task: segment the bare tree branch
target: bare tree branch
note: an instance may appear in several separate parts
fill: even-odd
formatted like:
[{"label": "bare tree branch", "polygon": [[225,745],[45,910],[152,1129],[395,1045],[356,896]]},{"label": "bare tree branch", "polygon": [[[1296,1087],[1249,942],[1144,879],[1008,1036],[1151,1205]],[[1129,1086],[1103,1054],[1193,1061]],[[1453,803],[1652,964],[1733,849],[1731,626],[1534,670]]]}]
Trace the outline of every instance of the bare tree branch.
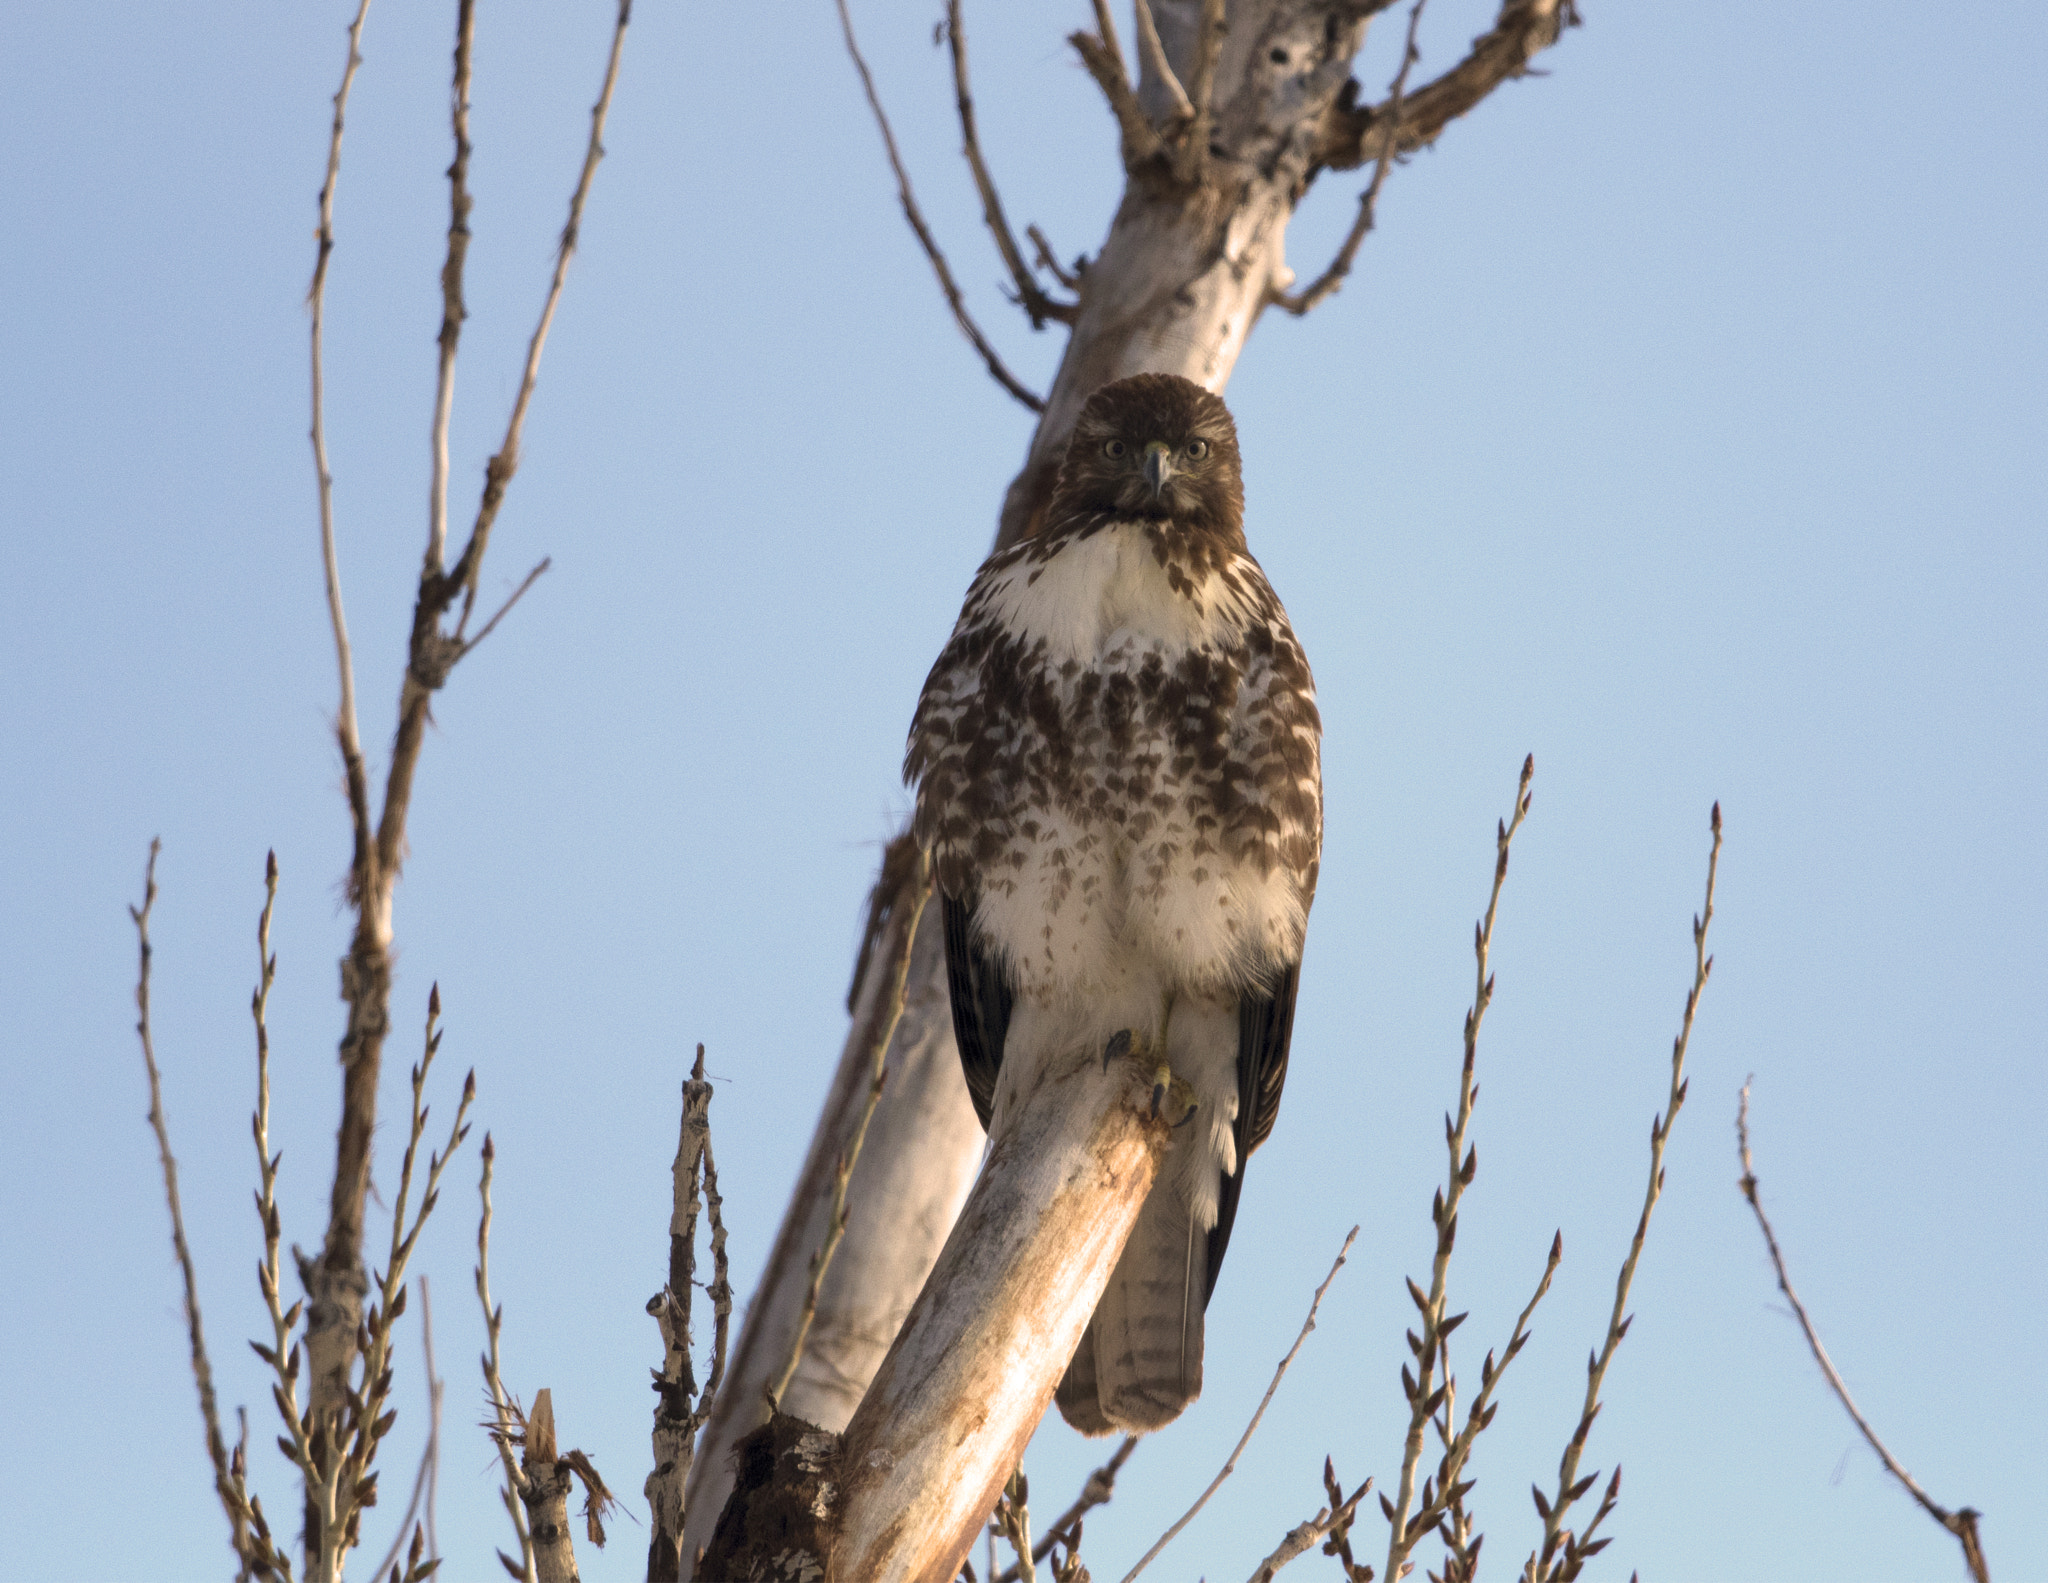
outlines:
[{"label": "bare tree branch", "polygon": [[500,1558],[511,1575],[528,1583],[537,1583],[535,1552],[524,1504],[525,1477],[513,1453],[516,1436],[524,1434],[524,1417],[516,1400],[509,1395],[503,1383],[500,1356],[503,1308],[492,1301],[489,1282],[489,1236],[493,1213],[491,1190],[495,1156],[493,1140],[487,1132],[481,1149],[480,1208],[475,1285],[487,1327],[487,1349],[480,1359],[493,1416],[487,1427],[499,1452],[504,1481],[499,1494],[519,1540],[521,1559],[516,1563],[500,1551]]},{"label": "bare tree branch", "polygon": [[846,47],[860,77],[870,107],[882,137],[889,162],[898,182],[900,203],[910,227],[930,261],[945,299],[962,331],[984,361],[992,378],[1023,405],[1035,413],[1043,411],[1043,401],[1012,375],[974,321],[948,265],[918,207],[909,178],[868,67],[860,51],[845,0],[836,0]]},{"label": "bare tree branch", "polygon": [[[686,1492],[692,1470],[698,1429],[708,1420],[725,1374],[731,1305],[725,1235],[708,1115],[713,1086],[705,1078],[703,1044],[698,1044],[693,1070],[683,1086],[683,1107],[677,1154],[672,1168],[673,1196],[667,1281],[646,1307],[656,1319],[664,1342],[664,1363],[655,1380],[658,1402],[653,1433],[654,1468],[643,1485],[652,1523],[647,1574],[650,1583],[672,1583],[681,1576],[686,1518]],[[707,1293],[713,1301],[715,1333],[708,1377],[700,1394],[693,1373],[691,1322],[696,1276],[696,1233],[700,1210],[700,1181],[710,1220],[713,1278]]]},{"label": "bare tree branch", "polygon": [[1192,1520],[1232,1473],[1275,1394],[1284,1375],[1315,1325],[1315,1319],[1324,1295],[1342,1267],[1360,1229],[1353,1226],[1323,1282],[1317,1289],[1302,1327],[1289,1351],[1280,1362],[1253,1416],[1223,1467],[1186,1513],[1168,1529],[1125,1576],[1121,1583],[1131,1583]]},{"label": "bare tree branch", "polygon": [[1138,103],[1121,56],[1104,38],[1078,30],[1068,40],[1080,55],[1087,70],[1101,88],[1118,123],[1121,134],[1123,164],[1130,175],[1137,176],[1141,170],[1150,171],[1165,155],[1165,145]]},{"label": "bare tree branch", "polygon": [[328,461],[324,429],[324,292],[329,261],[334,248],[333,212],[347,104],[357,70],[361,66],[360,40],[370,0],[361,0],[348,32],[348,50],[343,76],[335,96],[326,171],[318,202],[319,219],[316,264],[308,294],[310,310],[311,443],[315,457],[325,586],[339,670],[340,698],[336,727],[344,762],[356,850],[355,871],[364,868],[371,846],[371,811],[358,727],[352,660],[339,574],[333,511],[333,481]]},{"label": "bare tree branch", "polygon": [[[1580,22],[1574,0],[1505,0],[1492,29],[1474,40],[1467,55],[1458,65],[1407,96],[1392,151],[1396,157],[1432,144],[1452,121],[1468,113],[1505,81],[1525,75],[1534,56],[1558,41],[1563,30]],[[1373,107],[1338,102],[1326,116],[1319,163],[1331,169],[1353,169],[1378,153],[1381,140],[1375,135],[1396,107],[1390,102]]]},{"label": "bare tree branch", "polygon": [[571,197],[568,217],[558,243],[555,265],[540,319],[530,341],[519,389],[500,450],[487,464],[485,489],[468,543],[450,577],[465,588],[464,608],[455,633],[458,640],[474,606],[482,560],[504,491],[517,469],[523,427],[536,384],[543,350],[564,288],[568,265],[579,241],[584,210],[597,167],[604,154],[602,137],[619,74],[624,40],[631,16],[632,0],[620,0],[601,92],[591,111],[591,126],[579,179]]},{"label": "bare tree branch", "polygon": [[825,1241],[811,1261],[809,1284],[800,1320],[784,1365],[763,1390],[768,1412],[774,1413],[796,1372],[815,1317],[824,1277],[847,1227],[847,1187],[885,1084],[887,1052],[904,1009],[906,984],[917,928],[930,892],[929,856],[919,851],[907,898],[892,908],[889,922],[893,935],[886,967],[886,993],[877,1007],[874,1027],[870,1035],[871,1077],[866,1104],[848,1149],[837,1164],[833,1205]]},{"label": "bare tree branch", "polygon": [[149,922],[157,892],[154,871],[162,842],[153,838],[148,852],[143,905],[128,908],[137,933],[139,965],[135,995],[138,1012],[137,1031],[145,1063],[150,1096],[148,1119],[157,1139],[165,1194],[171,1220],[173,1247],[180,1267],[192,1371],[198,1391],[208,1455],[214,1471],[216,1489],[231,1526],[231,1545],[240,1563],[247,1552],[246,1515],[229,1464],[229,1456],[219,1422],[216,1394],[205,1340],[194,1265],[186,1237],[177,1178],[177,1168],[163,1108],[159,1070],[154,1057],[150,1009],[150,979],[153,951],[149,936]]},{"label": "bare tree branch", "polygon": [[961,0],[948,0],[946,31],[950,46],[956,101],[963,134],[963,149],[982,202],[985,220],[1017,288],[1019,300],[1036,330],[1050,321],[1072,324],[1078,315],[1078,304],[1057,302],[1040,290],[1008,224],[1000,198],[980,148],[971,93]]},{"label": "bare tree branch", "polygon": [[[1448,1162],[1446,1186],[1437,1190],[1430,1211],[1436,1234],[1430,1289],[1425,1299],[1411,1279],[1408,1292],[1422,1315],[1422,1335],[1409,1334],[1408,1343],[1416,1361],[1414,1374],[1404,1364],[1400,1378],[1411,1413],[1397,1492],[1391,1501],[1383,1493],[1379,1502],[1389,1524],[1389,1546],[1383,1576],[1398,1580],[1407,1556],[1427,1529],[1410,1516],[1428,1422],[1447,1398],[1451,1384],[1433,1388],[1445,1341],[1466,1316],[1447,1314],[1448,1275],[1463,1194],[1476,1176],[1476,1147],[1469,1142],[1471,1120],[1477,1096],[1476,1061],[1479,1034],[1495,988],[1490,963],[1492,937],[1514,837],[1530,811],[1534,755],[1528,755],[1521,769],[1511,818],[1497,823],[1495,868],[1487,908],[1474,930],[1475,985],[1472,1005],[1465,1015],[1457,1118],[1444,1117]],[[1431,1493],[1425,1485],[1421,1502],[1427,1510]]]},{"label": "bare tree branch", "polygon": [[1391,87],[1385,133],[1381,134],[1380,151],[1372,180],[1360,198],[1359,210],[1346,239],[1329,266],[1307,289],[1294,295],[1275,290],[1268,300],[1296,317],[1304,316],[1338,289],[1351,270],[1363,240],[1374,227],[1377,200],[1393,160],[1393,147],[1402,123],[1401,106],[1409,71],[1419,58],[1416,42],[1418,25],[1426,0],[1417,0],[1410,13],[1401,64]]},{"label": "bare tree branch", "polygon": [[1034,224],[1027,227],[1026,235],[1034,245],[1037,264],[1052,274],[1059,284],[1069,290],[1078,290],[1080,282],[1079,275],[1070,273],[1060,266],[1056,253],[1040,228]]},{"label": "bare tree branch", "polygon": [[1145,64],[1153,71],[1171,101],[1175,118],[1183,122],[1193,121],[1196,114],[1195,108],[1173,69],[1163,47],[1148,0],[1134,0],[1137,31],[1141,56]]},{"label": "bare tree branch", "polygon": [[1827,1351],[1807,1311],[1790,1282],[1788,1268],[1772,1226],[1761,1205],[1748,1132],[1748,1107],[1752,1077],[1741,1088],[1736,1126],[1742,1174],[1738,1182],[1765,1238],[1779,1288],[1790,1304],[1811,1351],[1835,1395],[1884,1466],[1933,1520],[1957,1539],[1974,1583],[1990,1583],[1978,1527],[1981,1514],[1968,1506],[1952,1512],[1933,1500],[1884,1444],[1858,1407]]},{"label": "bare tree branch", "polygon": [[1194,110],[1176,161],[1178,177],[1188,186],[1198,186],[1204,178],[1209,156],[1209,143],[1214,124],[1215,79],[1226,24],[1224,0],[1204,0],[1194,46],[1193,66],[1186,95]]},{"label": "bare tree branch", "polygon": [[442,270],[443,316],[438,338],[437,386],[432,427],[432,478],[430,496],[430,533],[425,565],[437,574],[444,566],[448,519],[449,441],[455,363],[462,324],[467,315],[463,297],[463,274],[471,234],[467,220],[473,203],[467,189],[467,172],[472,149],[469,137],[471,66],[474,32],[474,0],[460,0],[451,97],[451,121],[456,153],[447,174],[450,182],[450,220],[446,258]]},{"label": "bare tree branch", "polygon": [[513,592],[475,635],[462,643],[457,658],[465,657],[483,642],[537,580],[551,568],[551,556],[545,556],[532,569]]},{"label": "bare tree branch", "polygon": [[1562,1455],[1554,1494],[1546,1500],[1541,1490],[1532,1486],[1532,1496],[1545,1528],[1541,1552],[1530,1556],[1523,1574],[1528,1583],[1551,1583],[1576,1577],[1583,1564],[1609,1542],[1592,1536],[1611,1508],[1618,1492],[1619,1468],[1593,1520],[1576,1535],[1563,1524],[1569,1509],[1590,1489],[1598,1474],[1578,1477],[1579,1461],[1601,1404],[1600,1393],[1606,1372],[1633,1320],[1626,1310],[1629,1292],[1664,1181],[1663,1155],[1671,1128],[1685,1100],[1688,1086],[1684,1065],[1698,1004],[1711,972],[1712,958],[1706,952],[1722,838],[1721,812],[1717,801],[1709,817],[1712,838],[1702,913],[1694,917],[1695,975],[1686,999],[1680,1030],[1674,1040],[1666,1110],[1652,1122],[1650,1164],[1643,1207],[1618,1279],[1607,1332],[1600,1351],[1588,1359],[1588,1380],[1581,1417]]}]

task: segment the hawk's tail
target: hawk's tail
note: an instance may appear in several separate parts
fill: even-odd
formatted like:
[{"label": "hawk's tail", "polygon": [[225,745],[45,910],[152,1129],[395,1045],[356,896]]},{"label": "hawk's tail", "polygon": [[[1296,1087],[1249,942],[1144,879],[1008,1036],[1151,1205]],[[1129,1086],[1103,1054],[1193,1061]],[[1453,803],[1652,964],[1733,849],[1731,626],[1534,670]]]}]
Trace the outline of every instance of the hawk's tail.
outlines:
[{"label": "hawk's tail", "polygon": [[1175,1419],[1201,1392],[1208,1237],[1195,1229],[1189,1208],[1170,1187],[1149,1196],[1055,1396],[1063,1418],[1083,1434],[1142,1433],[1160,1429]]}]

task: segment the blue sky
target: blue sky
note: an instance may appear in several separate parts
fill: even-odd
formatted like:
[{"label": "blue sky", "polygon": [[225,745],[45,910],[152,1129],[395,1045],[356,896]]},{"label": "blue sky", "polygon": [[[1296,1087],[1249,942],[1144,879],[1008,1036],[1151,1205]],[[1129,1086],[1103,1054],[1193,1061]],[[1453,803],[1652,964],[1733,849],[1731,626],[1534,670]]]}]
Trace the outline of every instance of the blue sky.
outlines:
[{"label": "blue sky", "polygon": [[[1325,1453],[1341,1474],[1397,1475],[1405,1274],[1424,1275],[1493,825],[1527,751],[1538,761],[1498,937],[1453,1301],[1496,1346],[1539,1271],[1554,1228],[1567,1257],[1475,1465],[1490,1565],[1512,1572],[1536,1534],[1530,1481],[1551,1481],[1599,1338],[1689,973],[1710,807],[1729,821],[1690,1098],[1588,1467],[1626,1467],[1611,1576],[1909,1579],[1958,1575],[1947,1539],[1884,1476],[1804,1353],[1735,1188],[1736,1092],[1755,1073],[1755,1139],[1796,1279],[1866,1410],[1938,1500],[1981,1507],[1994,1576],[2048,1577],[2039,1000],[2048,943],[2048,131],[2036,8],[1983,3],[1944,13],[1590,5],[1548,76],[1511,86],[1390,181],[1347,289],[1307,321],[1260,325],[1227,394],[1240,421],[1253,546],[1287,602],[1316,669],[1328,732],[1328,845],[1278,1128],[1254,1164],[1209,1325],[1208,1390],[1132,1463],[1085,1553],[1117,1577],[1223,1462],[1346,1229],[1364,1228],[1311,1339],[1236,1477],[1152,1575],[1238,1577],[1317,1504]],[[437,701],[398,904],[394,1115],[429,983],[445,1005],[443,1106],[471,1064],[500,1154],[494,1272],[522,1394],[550,1385],[564,1436],[634,1494],[645,1470],[676,1090],[695,1042],[720,1080],[714,1112],[738,1281],[752,1285],[843,1036],[845,976],[898,784],[902,734],[990,535],[1030,418],[990,384],[946,316],[902,220],[828,5],[639,7],[602,169],[484,590],[555,567]],[[0,52],[0,1335],[9,1420],[0,1478],[32,1492],[4,1564],[24,1578],[217,1576],[227,1555],[210,1498],[133,1035],[126,908],[160,834],[156,1029],[211,1341],[273,1512],[292,1508],[260,1367],[248,1002],[265,849],[284,870],[271,1005],[287,1239],[317,1242],[336,1101],[346,860],[307,444],[303,297],[344,9],[231,3],[21,9]],[[381,763],[423,540],[453,7],[373,6],[345,156],[330,300],[330,444],[366,738]],[[496,444],[551,256],[607,41],[608,7],[491,5],[479,17],[471,318],[457,385],[457,503]],[[1111,122],[1062,39],[1087,8],[969,6],[983,133],[1013,218],[1046,226],[1064,254],[1094,249],[1118,189]],[[928,211],[990,332],[1041,387],[1057,358],[997,292],[998,266],[959,159],[933,5],[855,11]],[[450,1432],[439,1508],[452,1577],[485,1576],[504,1541],[473,1360],[473,1151],[420,1247],[432,1283]],[[1337,243],[1361,177],[1324,177],[1289,235],[1306,275]],[[1048,1428],[1030,1470],[1042,1510],[1075,1489],[1097,1449]],[[1422,26],[1423,70],[1443,69],[1488,13],[1441,0]],[[618,1535],[586,1576],[638,1576],[644,1530]],[[414,1373],[387,1486],[418,1447]]]}]

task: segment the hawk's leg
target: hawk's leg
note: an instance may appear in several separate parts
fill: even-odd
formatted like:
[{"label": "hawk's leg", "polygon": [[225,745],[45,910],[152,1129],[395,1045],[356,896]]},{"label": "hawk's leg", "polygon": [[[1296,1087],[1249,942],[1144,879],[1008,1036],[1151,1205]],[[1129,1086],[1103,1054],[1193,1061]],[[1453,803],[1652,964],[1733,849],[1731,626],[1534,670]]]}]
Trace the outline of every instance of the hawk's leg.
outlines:
[{"label": "hawk's leg", "polygon": [[1151,1115],[1156,1118],[1160,1115],[1162,1104],[1175,1078],[1167,1059],[1169,1030],[1174,1001],[1173,991],[1169,988],[1162,990],[1159,1031],[1155,1046],[1158,1058],[1153,1077]]},{"label": "hawk's leg", "polygon": [[1156,1118],[1166,1113],[1176,1130],[1190,1122],[1199,1104],[1193,1086],[1173,1071],[1166,1056],[1174,995],[1171,989],[1162,993],[1160,1025],[1156,1037],[1149,1038],[1138,1029],[1121,1029],[1106,1042],[1103,1059],[1104,1072],[1118,1058],[1140,1062],[1151,1082],[1150,1114]]}]

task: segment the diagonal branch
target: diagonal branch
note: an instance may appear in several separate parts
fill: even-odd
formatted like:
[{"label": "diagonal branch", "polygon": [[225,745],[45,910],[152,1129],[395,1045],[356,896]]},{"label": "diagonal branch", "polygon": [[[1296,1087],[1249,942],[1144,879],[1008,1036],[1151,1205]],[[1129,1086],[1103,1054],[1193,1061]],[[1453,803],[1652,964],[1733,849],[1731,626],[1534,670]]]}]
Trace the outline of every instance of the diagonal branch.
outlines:
[{"label": "diagonal branch", "polygon": [[1036,331],[1051,320],[1071,325],[1078,316],[1078,304],[1056,302],[1040,289],[1016,242],[980,147],[970,86],[961,0],[948,0],[946,31],[950,46],[956,99],[963,136],[963,149],[982,201],[984,217],[1019,293],[1019,299]]},{"label": "diagonal branch", "polygon": [[485,489],[468,543],[449,578],[465,588],[464,608],[455,634],[458,641],[474,606],[483,555],[506,487],[517,469],[523,427],[537,381],[541,357],[564,287],[569,263],[578,243],[584,210],[597,166],[604,156],[603,133],[619,75],[625,33],[631,17],[632,0],[620,0],[601,92],[591,111],[591,125],[584,158],[557,250],[555,266],[540,318],[530,341],[520,386],[500,451],[487,462]]},{"label": "diagonal branch", "polygon": [[869,69],[859,49],[845,0],[836,0],[846,46],[861,79],[864,91],[884,142],[887,157],[898,182],[900,202],[909,225],[931,263],[941,289],[960,329],[983,359],[992,378],[1022,404],[1035,413],[1043,413],[1045,402],[1012,375],[973,319],[947,263],[919,209],[888,120],[877,93]]},{"label": "diagonal branch", "polygon": [[[1405,98],[1398,135],[1390,147],[1397,158],[1433,143],[1452,121],[1466,114],[1506,81],[1528,74],[1533,57],[1558,41],[1565,29],[1580,22],[1574,0],[1504,0],[1494,27],[1474,40],[1465,59]],[[1318,163],[1332,169],[1354,169],[1377,153],[1385,123],[1397,107],[1391,102],[1375,106],[1346,105],[1340,101],[1326,116]]]},{"label": "diagonal branch", "polygon": [[1134,0],[1137,30],[1141,56],[1145,64],[1156,76],[1171,102],[1175,118],[1182,122],[1192,121],[1196,115],[1195,109],[1172,67],[1164,49],[1148,0]]},{"label": "diagonal branch", "polygon": [[1177,158],[1177,174],[1186,185],[1195,186],[1201,183],[1209,156],[1210,134],[1214,125],[1215,81],[1225,27],[1225,0],[1203,0],[1194,50],[1193,67],[1186,95],[1192,106],[1192,117]]},{"label": "diagonal branch", "polygon": [[1084,65],[1103,92],[1120,127],[1122,159],[1127,172],[1134,177],[1153,170],[1164,159],[1165,145],[1138,103],[1129,81],[1121,53],[1115,46],[1113,33],[1103,37],[1078,30],[1067,39],[1080,55]]},{"label": "diagonal branch", "polygon": [[1394,145],[1402,124],[1402,101],[1410,69],[1419,58],[1416,42],[1419,19],[1427,0],[1416,0],[1409,17],[1401,64],[1391,87],[1385,132],[1380,136],[1380,151],[1372,180],[1360,199],[1358,213],[1343,245],[1329,266],[1309,287],[1296,295],[1274,290],[1268,301],[1297,317],[1303,317],[1338,289],[1351,270],[1363,240],[1375,225],[1377,199],[1393,160]]},{"label": "diagonal branch", "polygon": [[1887,1448],[1861,1412],[1825,1348],[1803,1304],[1790,1283],[1787,1266],[1772,1227],[1761,1205],[1748,1135],[1748,1105],[1751,1079],[1741,1087],[1737,1123],[1739,1154],[1742,1170],[1739,1186],[1754,1213],[1767,1245],[1780,1289],[1790,1303],[1807,1342],[1833,1392],[1882,1463],[1930,1517],[1958,1540],[1974,1583],[1988,1583],[1989,1576],[1978,1530],[1979,1512],[1967,1507],[1951,1512],[1932,1499]]},{"label": "diagonal branch", "polygon": [[[1215,1492],[1235,1470],[1238,1461],[1259,1425],[1287,1370],[1315,1325],[1316,1315],[1325,1294],[1344,1263],[1360,1229],[1355,1225],[1348,1234],[1323,1282],[1317,1289],[1302,1327],[1289,1351],[1280,1362],[1253,1416],[1222,1469],[1184,1515],[1169,1528],[1123,1579],[1121,1583],[1131,1583],[1195,1517]],[[1326,1522],[1313,1537],[1319,1539],[1327,1527]]]}]

